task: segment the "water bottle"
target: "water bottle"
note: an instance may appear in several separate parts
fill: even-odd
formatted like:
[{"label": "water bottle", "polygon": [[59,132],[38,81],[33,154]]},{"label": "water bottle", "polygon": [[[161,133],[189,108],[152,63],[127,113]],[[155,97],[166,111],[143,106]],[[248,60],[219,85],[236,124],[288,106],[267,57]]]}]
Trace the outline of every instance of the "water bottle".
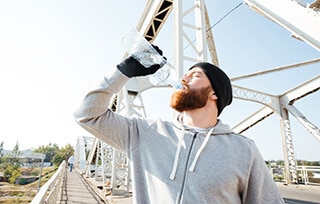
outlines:
[{"label": "water bottle", "polygon": [[157,72],[150,76],[150,81],[154,86],[161,85],[170,85],[177,89],[181,87],[181,84],[180,84],[174,68],[170,63],[168,63],[166,59],[158,53],[156,49],[135,29],[130,29],[128,33],[122,38],[120,42],[128,54],[132,56],[142,65],[147,68],[155,64],[160,64],[161,67]]}]

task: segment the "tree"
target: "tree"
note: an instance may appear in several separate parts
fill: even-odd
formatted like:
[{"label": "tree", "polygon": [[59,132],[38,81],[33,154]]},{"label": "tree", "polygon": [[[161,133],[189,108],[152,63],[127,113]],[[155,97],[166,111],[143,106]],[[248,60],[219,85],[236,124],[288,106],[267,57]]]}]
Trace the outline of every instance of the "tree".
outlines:
[{"label": "tree", "polygon": [[20,168],[17,164],[11,165],[13,164],[9,165],[5,171],[4,170],[4,175],[7,171],[9,176],[10,174],[9,178],[9,182],[12,184],[14,184],[16,180],[21,174]]},{"label": "tree", "polygon": [[2,141],[0,144],[0,157],[4,156],[3,155],[3,146],[4,142]]},{"label": "tree", "polygon": [[19,144],[19,142],[17,141],[15,146],[14,147],[12,152],[12,156],[16,158],[17,157],[20,155]]},{"label": "tree", "polygon": [[[11,183],[14,183],[19,176],[21,175],[20,166],[20,162],[18,156],[20,155],[19,144],[19,143],[18,140],[12,151],[12,154],[7,157],[2,157],[1,159],[0,170],[3,174],[4,178]],[[3,141],[1,144],[3,145]]]},{"label": "tree", "polygon": [[60,163],[64,160],[67,161],[69,157],[73,155],[74,153],[74,149],[70,144],[66,144],[68,145],[65,145],[65,147],[60,148],[57,154],[54,156],[52,161],[56,167],[57,166],[61,164]]},{"label": "tree", "polygon": [[16,179],[16,178],[20,176],[20,168],[18,164],[11,163],[9,157],[5,157],[4,159],[3,157],[3,161],[0,165],[0,171],[3,172],[3,175],[6,181],[9,181],[10,183],[14,183]]},{"label": "tree", "polygon": [[64,145],[66,146],[62,148],[61,147],[60,152],[65,155],[65,160],[66,160],[71,156],[74,154],[74,149],[70,144],[66,144],[68,145]]},{"label": "tree", "polygon": [[5,176],[6,181],[9,181],[10,183],[14,183],[17,178],[21,175],[20,168],[20,162],[18,157],[20,154],[19,146],[19,142],[17,141],[15,146],[12,151],[11,155],[10,155],[7,157],[3,157],[0,165],[0,169],[3,173],[4,178]]},{"label": "tree", "polygon": [[46,156],[44,160],[44,162],[49,162],[53,163],[53,159],[55,155],[59,152],[59,146],[56,144],[49,143],[49,144],[45,146],[43,145],[38,147],[37,149],[33,150],[33,152],[45,154]]}]

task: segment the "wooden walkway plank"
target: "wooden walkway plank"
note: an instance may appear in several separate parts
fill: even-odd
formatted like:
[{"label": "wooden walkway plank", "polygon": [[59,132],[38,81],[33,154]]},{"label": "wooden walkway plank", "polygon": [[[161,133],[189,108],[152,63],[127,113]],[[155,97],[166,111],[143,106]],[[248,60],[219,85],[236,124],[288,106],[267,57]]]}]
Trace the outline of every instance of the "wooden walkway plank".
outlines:
[{"label": "wooden walkway plank", "polygon": [[82,176],[75,170],[71,172],[67,171],[67,175],[66,182],[62,195],[63,194],[61,199],[60,204],[64,203],[71,204],[75,203],[76,204],[101,204],[105,203],[104,201],[100,199],[87,183],[83,180]]}]

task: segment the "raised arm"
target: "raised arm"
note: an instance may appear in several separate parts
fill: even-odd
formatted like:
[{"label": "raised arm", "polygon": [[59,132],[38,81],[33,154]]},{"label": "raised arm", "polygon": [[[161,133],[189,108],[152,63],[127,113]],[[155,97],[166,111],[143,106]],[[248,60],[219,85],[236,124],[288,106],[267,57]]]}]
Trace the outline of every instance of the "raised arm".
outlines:
[{"label": "raised arm", "polygon": [[143,67],[139,62],[132,57],[129,57],[116,66],[117,68],[108,73],[92,90],[87,93],[82,102],[74,114],[75,119],[82,127],[95,136],[112,146],[120,150],[127,151],[130,135],[128,134],[136,131],[132,119],[123,116],[113,112],[112,110],[108,109],[113,95],[119,92],[120,90],[131,77],[144,76],[155,73],[160,67],[160,65],[156,64],[148,68]]}]

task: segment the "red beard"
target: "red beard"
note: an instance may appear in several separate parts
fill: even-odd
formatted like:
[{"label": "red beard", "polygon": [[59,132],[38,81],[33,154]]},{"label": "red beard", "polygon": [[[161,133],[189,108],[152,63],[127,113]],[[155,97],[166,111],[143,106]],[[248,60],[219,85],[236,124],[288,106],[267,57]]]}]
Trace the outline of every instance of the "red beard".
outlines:
[{"label": "red beard", "polygon": [[171,99],[170,106],[174,109],[179,112],[201,108],[205,106],[207,102],[211,88],[209,85],[208,87],[196,89],[188,89],[190,88],[185,89],[181,89],[176,91],[172,94]]}]

